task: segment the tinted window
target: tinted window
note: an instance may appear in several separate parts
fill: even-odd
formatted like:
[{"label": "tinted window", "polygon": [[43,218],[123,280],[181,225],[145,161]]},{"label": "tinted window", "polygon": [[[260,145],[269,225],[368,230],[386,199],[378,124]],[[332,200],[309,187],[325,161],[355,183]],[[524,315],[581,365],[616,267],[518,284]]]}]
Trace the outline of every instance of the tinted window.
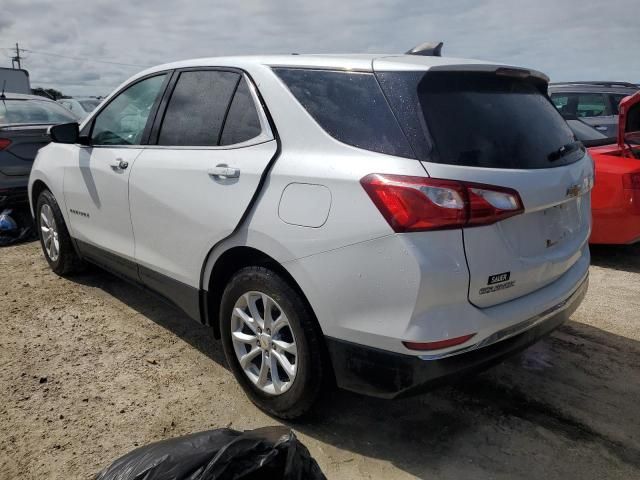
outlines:
[{"label": "tinted window", "polygon": [[228,113],[220,143],[222,145],[230,145],[247,141],[259,135],[261,131],[259,117],[246,80],[242,78],[238,86]]},{"label": "tinted window", "polygon": [[35,124],[39,123],[50,124],[74,122],[77,119],[63,107],[56,103],[39,100],[16,100],[8,99],[0,102],[0,124]]},{"label": "tinted window", "polygon": [[414,158],[413,153],[390,109],[373,74],[352,72],[297,69],[274,69],[297,99],[326,132],[338,140],[351,145],[365,149],[388,154]]},{"label": "tinted window", "polygon": [[594,117],[606,115],[606,103],[605,96],[601,94],[579,94],[577,102],[577,117]]},{"label": "tinted window", "polygon": [[96,116],[92,132],[92,143],[98,145],[136,145],[140,143],[151,110],[160,93],[166,75],[158,75],[141,81],[128,88],[117,96]]},{"label": "tinted window", "polygon": [[563,115],[577,116],[583,118],[595,117],[607,115],[606,100],[604,94],[594,93],[555,93],[550,96],[554,104]]},{"label": "tinted window", "polygon": [[412,145],[422,160],[458,165],[493,168],[548,168],[576,161],[583,156],[582,147],[576,143],[572,132],[547,97],[541,93],[538,85],[528,80],[482,73],[436,72],[379,72],[380,83]]},{"label": "tinted window", "polygon": [[631,95],[631,93],[627,94],[611,94],[610,96],[612,107],[612,114],[614,115],[618,115],[619,113],[619,105],[622,100],[623,99],[627,96]]},{"label": "tinted window", "polygon": [[218,146],[222,126],[233,94],[240,78],[239,74],[231,72],[217,71],[189,71],[181,73],[170,99],[161,127],[158,141],[159,145],[186,146]]}]

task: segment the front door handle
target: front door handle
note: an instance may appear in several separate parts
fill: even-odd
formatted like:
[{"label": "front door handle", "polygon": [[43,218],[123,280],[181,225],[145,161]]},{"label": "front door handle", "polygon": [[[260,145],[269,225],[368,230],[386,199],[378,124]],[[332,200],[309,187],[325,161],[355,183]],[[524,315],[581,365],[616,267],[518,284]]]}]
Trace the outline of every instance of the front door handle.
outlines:
[{"label": "front door handle", "polygon": [[599,131],[606,131],[607,129],[607,127],[606,126],[596,125],[594,128]]},{"label": "front door handle", "polygon": [[128,162],[120,158],[117,158],[110,164],[113,169],[118,170],[124,170],[129,167],[128,166]]},{"label": "front door handle", "polygon": [[225,164],[220,164],[215,167],[209,169],[208,173],[210,176],[222,178],[238,178],[240,175],[240,169],[229,166]]}]

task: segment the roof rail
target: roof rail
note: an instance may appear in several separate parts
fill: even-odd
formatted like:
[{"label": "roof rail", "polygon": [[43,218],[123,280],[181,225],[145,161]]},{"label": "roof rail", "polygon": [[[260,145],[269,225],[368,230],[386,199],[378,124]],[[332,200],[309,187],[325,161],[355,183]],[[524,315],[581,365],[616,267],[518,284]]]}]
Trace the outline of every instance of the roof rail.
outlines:
[{"label": "roof rail", "polygon": [[441,57],[441,52],[443,45],[443,41],[436,44],[429,42],[425,42],[409,50],[404,54],[410,55],[433,56]]},{"label": "roof rail", "polygon": [[566,82],[554,82],[550,84],[555,86],[566,85],[593,85],[609,87],[618,86],[623,87],[638,88],[638,85],[629,82],[613,81],[568,81]]}]

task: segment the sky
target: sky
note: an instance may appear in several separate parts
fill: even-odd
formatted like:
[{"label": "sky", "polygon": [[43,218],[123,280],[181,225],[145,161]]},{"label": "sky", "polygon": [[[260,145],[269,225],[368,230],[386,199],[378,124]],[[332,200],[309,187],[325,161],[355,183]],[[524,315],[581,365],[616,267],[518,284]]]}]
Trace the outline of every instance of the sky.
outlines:
[{"label": "sky", "polygon": [[590,1],[586,0],[441,0],[316,0],[312,2],[300,0],[239,0],[231,1],[209,0],[142,0],[126,2],[95,0],[2,0],[0,23],[0,66],[11,66],[10,49],[17,41],[25,50],[22,66],[30,72],[32,87],[56,88],[69,95],[104,95],[145,67],[182,59],[226,55],[273,53],[401,53],[425,41],[444,41],[443,55],[479,59],[533,68],[545,72],[554,81],[579,80],[612,80],[640,82],[640,26],[638,22],[639,0]]}]

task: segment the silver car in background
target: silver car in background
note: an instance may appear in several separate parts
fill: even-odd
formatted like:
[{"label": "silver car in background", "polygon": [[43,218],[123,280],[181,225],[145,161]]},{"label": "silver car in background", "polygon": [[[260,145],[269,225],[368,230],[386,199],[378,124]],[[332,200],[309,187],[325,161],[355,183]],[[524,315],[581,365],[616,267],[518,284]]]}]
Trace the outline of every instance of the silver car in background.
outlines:
[{"label": "silver car in background", "polygon": [[72,112],[79,122],[83,120],[100,104],[101,99],[90,97],[86,98],[78,97],[72,98],[63,98],[56,101]]},{"label": "silver car in background", "polygon": [[549,94],[553,102],[564,117],[574,117],[589,125],[607,137],[612,138],[616,136],[618,124],[618,108],[621,100],[634,93],[640,89],[638,85],[626,82],[588,81],[551,83],[549,87]]},{"label": "silver car in background", "polygon": [[57,274],[70,274],[88,260],[164,296],[195,320],[210,326],[221,341],[229,366],[253,402],[271,414],[291,418],[307,413],[328,384],[386,399],[411,394],[458,375],[479,370],[521,350],[566,321],[585,295],[589,268],[590,193],[593,183],[593,162],[547,97],[548,77],[536,71],[473,60],[446,58],[419,50],[405,55],[289,55],[198,59],[158,66],[140,73],[123,84],[81,125],[62,125],[51,128],[52,143],[39,153],[30,181],[30,197],[46,259]]}]

